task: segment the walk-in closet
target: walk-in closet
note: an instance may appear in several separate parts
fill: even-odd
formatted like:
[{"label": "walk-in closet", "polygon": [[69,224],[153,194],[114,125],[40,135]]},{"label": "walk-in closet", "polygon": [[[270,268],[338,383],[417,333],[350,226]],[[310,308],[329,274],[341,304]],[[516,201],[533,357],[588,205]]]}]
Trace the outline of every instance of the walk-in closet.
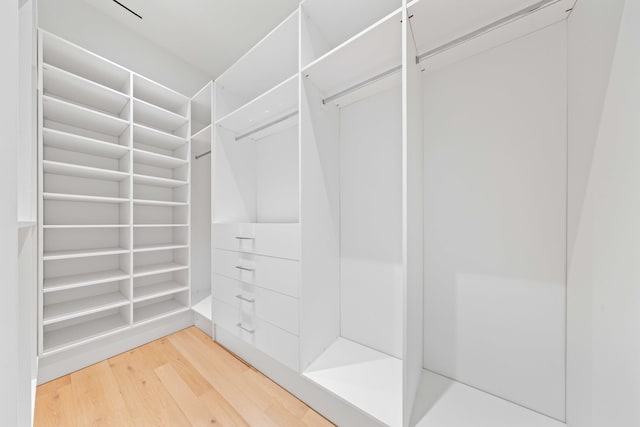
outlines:
[{"label": "walk-in closet", "polygon": [[2,161],[4,210],[0,229],[7,237],[5,310],[0,310],[8,341],[1,393],[12,410],[0,416],[6,426],[66,425],[65,416],[99,425],[189,425],[459,427],[588,427],[637,425],[639,300],[637,293],[638,208],[637,123],[640,6],[632,0],[292,0],[207,3],[80,0],[25,0],[1,7],[0,30],[11,68],[3,81],[2,130],[10,162]]}]

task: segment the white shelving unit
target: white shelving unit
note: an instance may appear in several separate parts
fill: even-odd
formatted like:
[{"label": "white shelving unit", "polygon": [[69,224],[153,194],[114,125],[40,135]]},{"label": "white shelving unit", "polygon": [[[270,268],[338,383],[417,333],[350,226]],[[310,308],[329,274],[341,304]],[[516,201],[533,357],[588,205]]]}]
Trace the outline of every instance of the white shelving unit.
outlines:
[{"label": "white shelving unit", "polygon": [[41,152],[40,159],[40,187],[41,261],[39,324],[40,328],[39,352],[45,364],[48,356],[68,351],[89,342],[186,311],[190,306],[190,146],[188,137],[190,132],[189,98],[132,72],[45,31],[40,31],[40,58],[41,116],[39,120]]}]

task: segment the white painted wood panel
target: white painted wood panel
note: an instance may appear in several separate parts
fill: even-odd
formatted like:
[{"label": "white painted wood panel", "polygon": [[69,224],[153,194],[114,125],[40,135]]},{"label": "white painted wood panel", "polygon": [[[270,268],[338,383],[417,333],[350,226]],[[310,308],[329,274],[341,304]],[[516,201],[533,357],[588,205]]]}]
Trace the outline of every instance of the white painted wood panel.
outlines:
[{"label": "white painted wood panel", "polygon": [[213,294],[216,298],[229,305],[237,308],[244,312],[254,315],[291,333],[298,335],[299,329],[299,323],[298,300],[290,296],[286,295],[219,275],[215,275],[213,279]]},{"label": "white painted wood panel", "polygon": [[340,109],[340,242],[341,336],[399,358],[402,356],[403,304],[402,229],[402,128],[401,88],[397,87]]},{"label": "white painted wood panel", "polygon": [[213,298],[213,320],[217,327],[221,327],[230,333],[240,338],[244,341],[251,344],[284,365],[296,371],[298,370],[298,338],[294,335],[287,332],[260,319],[242,312],[238,309]]},{"label": "white painted wood panel", "polygon": [[214,244],[216,248],[289,259],[300,260],[300,223],[285,224],[267,223],[254,223],[222,224],[218,223],[213,225],[215,236]]},{"label": "white painted wood panel", "polygon": [[213,272],[247,283],[256,285],[295,297],[299,297],[300,277],[300,263],[297,261],[216,249],[213,253]]},{"label": "white painted wood panel", "polygon": [[567,147],[566,134],[566,25],[561,23],[445,68],[424,73],[425,208],[425,368],[559,419],[564,419],[564,401]]}]

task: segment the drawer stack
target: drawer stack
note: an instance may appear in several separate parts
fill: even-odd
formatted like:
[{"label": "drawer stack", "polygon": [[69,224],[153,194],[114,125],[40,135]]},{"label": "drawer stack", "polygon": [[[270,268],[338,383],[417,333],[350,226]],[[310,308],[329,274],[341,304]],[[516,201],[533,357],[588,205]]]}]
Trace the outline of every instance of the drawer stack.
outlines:
[{"label": "drawer stack", "polygon": [[292,369],[298,370],[299,299],[300,277],[300,228],[298,223],[276,224],[245,223],[241,224],[214,224],[213,278],[213,321],[218,327],[222,327]]}]

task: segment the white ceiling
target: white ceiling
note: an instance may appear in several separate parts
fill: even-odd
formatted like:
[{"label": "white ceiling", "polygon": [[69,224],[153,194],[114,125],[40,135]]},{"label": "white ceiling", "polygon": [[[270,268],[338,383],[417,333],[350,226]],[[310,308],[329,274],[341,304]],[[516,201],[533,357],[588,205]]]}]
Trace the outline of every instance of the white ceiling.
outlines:
[{"label": "white ceiling", "polygon": [[214,78],[219,75],[287,16],[294,11],[300,0],[118,0],[144,18],[140,20],[111,0],[83,0],[88,4],[158,45]]}]

